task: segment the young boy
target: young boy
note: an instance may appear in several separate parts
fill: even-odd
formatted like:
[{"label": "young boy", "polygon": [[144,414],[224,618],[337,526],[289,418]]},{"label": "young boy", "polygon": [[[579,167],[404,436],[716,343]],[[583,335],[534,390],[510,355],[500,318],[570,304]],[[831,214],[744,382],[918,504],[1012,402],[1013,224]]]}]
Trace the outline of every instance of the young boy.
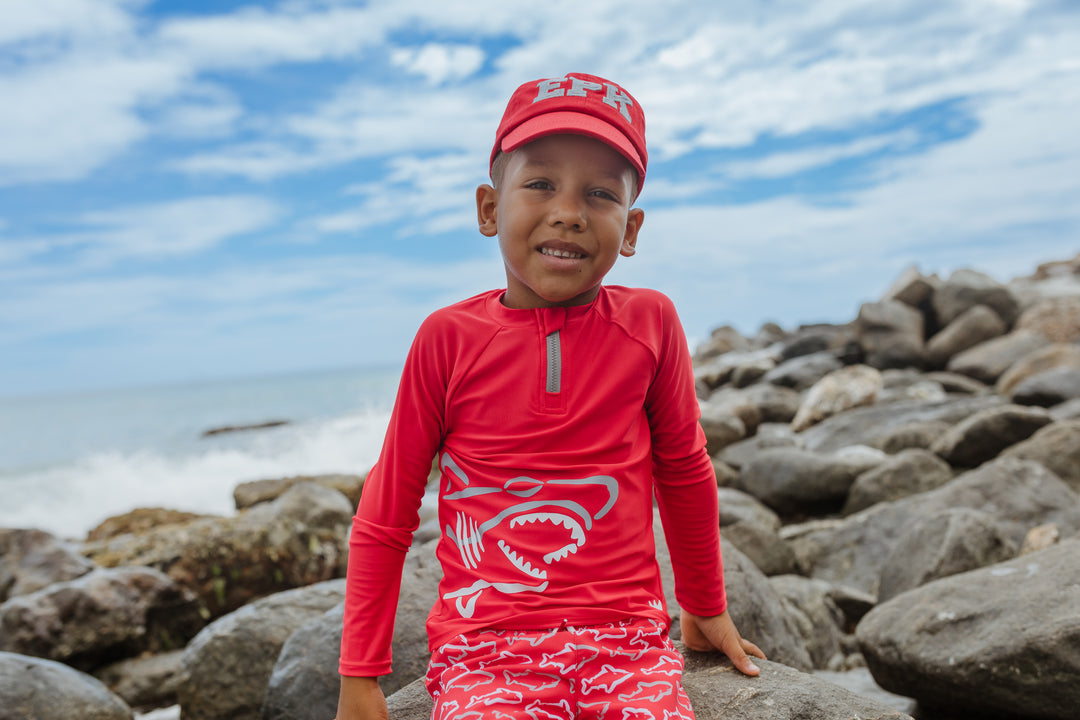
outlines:
[{"label": "young boy", "polygon": [[390,648],[402,566],[414,530],[432,459],[438,457],[441,537],[437,552],[445,574],[427,624],[432,657],[426,681],[435,701],[434,718],[693,718],[681,681],[682,660],[667,638],[668,621],[651,532],[655,496],[672,554],[684,644],[693,649],[720,649],[748,676],[758,672],[746,653],[764,658],[760,648],[740,637],[726,611],[719,541],[716,481],[701,429],[688,346],[673,306],[661,293],[600,284],[619,256],[633,256],[645,213],[632,207],[644,181],[647,162],[642,108],[617,84],[588,74],[571,75],[526,83],[513,94],[499,126],[490,162],[492,185],[479,186],[476,197],[480,233],[498,240],[506,271],[507,288],[477,296],[436,312],[421,325],[408,357],[382,452],[366,483],[352,532],[340,671],[343,677],[337,720],[386,717],[386,705],[375,678],[390,671]]}]

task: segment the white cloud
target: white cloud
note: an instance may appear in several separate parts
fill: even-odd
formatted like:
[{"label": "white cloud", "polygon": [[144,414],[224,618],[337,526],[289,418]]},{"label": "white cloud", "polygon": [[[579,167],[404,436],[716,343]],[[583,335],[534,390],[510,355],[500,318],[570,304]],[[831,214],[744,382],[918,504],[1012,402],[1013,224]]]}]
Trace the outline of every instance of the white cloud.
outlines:
[{"label": "white cloud", "polygon": [[438,85],[450,80],[462,80],[474,74],[482,65],[486,56],[480,48],[471,46],[430,43],[418,48],[398,48],[391,53],[391,60],[394,64],[423,77],[431,84]]}]

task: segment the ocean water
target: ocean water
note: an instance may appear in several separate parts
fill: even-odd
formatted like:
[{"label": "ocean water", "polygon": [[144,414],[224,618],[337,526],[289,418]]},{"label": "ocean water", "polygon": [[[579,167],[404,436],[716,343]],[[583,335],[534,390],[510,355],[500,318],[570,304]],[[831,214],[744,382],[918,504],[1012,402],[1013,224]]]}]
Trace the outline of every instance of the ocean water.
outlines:
[{"label": "ocean water", "polygon": [[[0,527],[39,528],[67,538],[81,538],[103,519],[141,507],[158,507],[223,515],[234,513],[232,491],[239,482],[304,474],[365,473],[377,459],[399,379],[400,368],[364,368],[237,380],[229,380],[40,397],[0,398]],[[207,429],[280,421],[287,423],[277,427],[202,436]]]}]

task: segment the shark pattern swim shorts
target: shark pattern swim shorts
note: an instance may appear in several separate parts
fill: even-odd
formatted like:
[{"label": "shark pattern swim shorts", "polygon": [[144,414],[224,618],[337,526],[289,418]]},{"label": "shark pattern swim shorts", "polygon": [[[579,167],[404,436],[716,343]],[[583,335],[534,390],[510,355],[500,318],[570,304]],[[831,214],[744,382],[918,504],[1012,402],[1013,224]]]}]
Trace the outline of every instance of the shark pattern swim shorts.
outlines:
[{"label": "shark pattern swim shorts", "polygon": [[432,720],[649,720],[694,719],[693,710],[681,682],[683,659],[670,642],[665,626],[649,619],[630,619],[607,625],[569,626],[540,631],[488,630],[460,635],[433,652],[425,682],[435,701]]}]

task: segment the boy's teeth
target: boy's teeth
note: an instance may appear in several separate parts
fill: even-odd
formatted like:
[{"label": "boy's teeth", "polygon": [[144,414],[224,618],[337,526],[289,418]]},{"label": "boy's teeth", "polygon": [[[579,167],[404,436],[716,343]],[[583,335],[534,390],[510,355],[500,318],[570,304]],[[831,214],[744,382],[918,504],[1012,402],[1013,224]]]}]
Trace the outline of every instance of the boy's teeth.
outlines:
[{"label": "boy's teeth", "polygon": [[582,254],[568,251],[546,248],[541,248],[540,253],[562,258],[579,259],[585,256]]}]

